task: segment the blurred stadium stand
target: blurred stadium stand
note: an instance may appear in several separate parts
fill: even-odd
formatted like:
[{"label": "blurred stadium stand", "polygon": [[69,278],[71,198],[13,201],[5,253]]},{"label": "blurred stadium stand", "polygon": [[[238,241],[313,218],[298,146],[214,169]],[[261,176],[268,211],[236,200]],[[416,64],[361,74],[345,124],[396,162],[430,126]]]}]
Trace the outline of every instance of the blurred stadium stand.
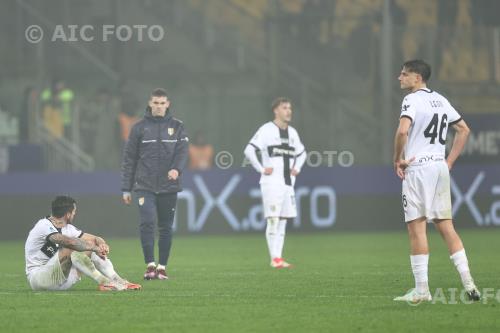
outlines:
[{"label": "blurred stadium stand", "polygon": [[[171,112],[184,121],[189,134],[201,132],[216,154],[224,150],[233,154],[236,162],[231,170],[215,169],[186,173],[186,189],[180,197],[180,229],[201,230],[206,220],[210,230],[259,230],[257,180],[252,170],[237,168],[243,164],[243,148],[258,126],[272,118],[270,103],[277,96],[289,96],[294,103],[293,125],[299,131],[308,151],[351,151],[354,157],[354,169],[326,168],[327,157],[318,169],[305,169],[297,191],[302,197],[305,230],[336,226],[346,230],[392,228],[399,226],[399,184],[391,172],[392,141],[404,92],[400,91],[397,79],[401,63],[408,58],[424,58],[434,67],[430,86],[448,97],[473,129],[458,169],[454,193],[476,193],[478,210],[458,199],[456,208],[464,225],[500,225],[498,169],[500,158],[500,0],[201,0],[118,0],[52,1],[14,0],[0,2],[0,196],[0,208],[7,220],[15,218],[23,223],[2,235],[4,239],[22,237],[35,216],[45,215],[51,195],[62,192],[77,195],[83,214],[95,225],[106,219],[110,234],[115,224],[126,225],[117,236],[134,234],[135,217],[119,203],[119,169],[121,149],[131,124],[143,114],[150,91],[157,86],[166,88],[172,103]],[[71,125],[57,136],[44,120],[42,95],[56,78],[64,81],[72,93],[67,102],[72,111]],[[102,41],[103,25],[137,25],[162,26],[166,35],[159,41],[133,38],[125,42],[111,36],[107,41]],[[51,41],[55,26],[93,26],[94,41]],[[216,208],[210,217],[197,215],[210,195],[216,196],[231,186],[235,196],[227,199],[233,215]],[[30,25],[38,25],[46,32],[40,43],[28,43],[25,32]],[[105,212],[94,207],[108,207]],[[372,225],[362,224],[368,218]]]},{"label": "blurred stadium stand", "polygon": [[[270,117],[269,101],[277,95],[289,95],[295,103],[294,124],[302,134],[308,148],[316,150],[352,150],[360,164],[388,164],[390,159],[388,148],[381,154],[381,147],[391,146],[388,134],[396,124],[401,96],[396,79],[400,63],[405,59],[419,57],[427,59],[433,66],[432,87],[445,93],[464,114],[498,113],[500,102],[500,19],[490,13],[500,11],[499,1],[442,0],[438,1],[380,0],[268,0],[244,1],[240,0],[96,1],[69,2],[60,0],[43,3],[27,0],[1,3],[2,66],[0,70],[0,103],[12,118],[21,119],[22,92],[30,85],[41,91],[55,77],[62,77],[75,91],[75,107],[81,111],[97,88],[106,87],[120,100],[121,108],[134,108],[133,113],[141,115],[150,88],[157,86],[165,86],[171,95],[173,112],[184,121],[191,132],[203,129],[216,150],[227,150],[239,156],[244,145],[257,126]],[[106,24],[137,24],[163,25],[166,35],[160,43],[147,40],[122,42],[116,39],[72,42],[50,41],[50,33],[57,24],[91,25],[99,29]],[[70,152],[66,160],[78,161],[78,167],[69,163],[56,163],[47,167],[83,171],[93,169],[95,153],[83,144],[80,115],[72,122],[77,137],[60,145]],[[47,32],[43,42],[36,44],[27,43],[24,36],[25,28],[37,23]],[[30,127],[30,142],[48,141],[35,131],[38,125]],[[390,24],[390,30],[384,30],[384,24]],[[36,108],[29,113],[40,114]],[[45,145],[44,151],[49,154],[50,149]]]}]

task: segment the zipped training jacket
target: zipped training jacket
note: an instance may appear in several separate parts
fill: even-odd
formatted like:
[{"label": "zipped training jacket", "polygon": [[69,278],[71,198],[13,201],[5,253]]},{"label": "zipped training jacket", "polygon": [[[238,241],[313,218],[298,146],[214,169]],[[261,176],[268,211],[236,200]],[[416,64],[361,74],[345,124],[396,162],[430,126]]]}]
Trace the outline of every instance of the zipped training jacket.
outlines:
[{"label": "zipped training jacket", "polygon": [[[147,107],[144,117],[132,127],[128,140],[125,146],[121,170],[122,178],[122,191],[127,192],[141,190],[149,191],[155,193],[171,193],[181,191],[180,175],[187,165],[188,155],[188,138],[181,121],[171,116],[168,109],[164,117],[152,117],[151,108]],[[174,168],[180,173],[177,180],[169,180],[167,173]]]}]

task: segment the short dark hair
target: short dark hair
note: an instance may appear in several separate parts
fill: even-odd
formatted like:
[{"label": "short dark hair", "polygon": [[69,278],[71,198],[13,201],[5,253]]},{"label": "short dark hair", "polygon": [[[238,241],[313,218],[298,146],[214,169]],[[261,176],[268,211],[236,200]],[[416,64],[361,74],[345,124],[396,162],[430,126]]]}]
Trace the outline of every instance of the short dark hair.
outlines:
[{"label": "short dark hair", "polygon": [[161,88],[157,88],[153,90],[150,96],[150,98],[155,97],[167,97],[167,93],[165,89]]},{"label": "short dark hair", "polygon": [[76,203],[76,200],[68,196],[57,196],[52,202],[51,206],[52,216],[59,218],[63,217],[66,214],[72,212]]},{"label": "short dark hair", "polygon": [[291,105],[291,100],[289,98],[285,97],[278,97],[272,102],[271,106],[271,110],[273,111],[280,105],[284,103],[290,103]]},{"label": "short dark hair", "polygon": [[406,61],[402,66],[403,69],[404,67],[407,71],[419,74],[422,78],[423,82],[427,82],[429,79],[431,75],[431,66],[422,60],[417,59],[415,60]]}]

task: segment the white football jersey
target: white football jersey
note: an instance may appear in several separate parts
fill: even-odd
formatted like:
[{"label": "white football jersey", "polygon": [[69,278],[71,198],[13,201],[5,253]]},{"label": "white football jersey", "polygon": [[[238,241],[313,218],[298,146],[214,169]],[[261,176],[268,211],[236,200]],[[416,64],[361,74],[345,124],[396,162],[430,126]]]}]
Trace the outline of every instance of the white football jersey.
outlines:
[{"label": "white football jersey", "polygon": [[68,224],[62,228],[57,229],[47,217],[39,220],[31,230],[26,241],[25,246],[26,275],[28,275],[30,271],[37,267],[45,265],[51,257],[55,255],[58,250],[58,244],[55,244],[48,239],[49,236],[59,232],[68,237],[82,237],[83,232],[71,224]]},{"label": "white football jersey", "polygon": [[[294,128],[290,126],[285,130],[280,129],[275,123],[271,121],[261,126],[248,144],[261,152],[262,169],[272,167],[273,171],[271,175],[261,175],[260,184],[282,184],[294,186],[295,181],[295,177],[289,174],[292,168],[300,172],[301,168],[305,161],[306,155],[304,146],[301,141],[297,132]],[[262,171],[255,165],[254,165],[258,172]]]},{"label": "white football jersey", "polygon": [[405,147],[404,158],[409,159],[415,157],[417,163],[427,159],[444,158],[447,133],[449,126],[460,121],[462,119],[458,113],[451,105],[447,99],[438,93],[427,88],[423,88],[407,95],[402,102],[401,117],[406,117],[412,120],[412,124],[409,131],[407,143]]}]

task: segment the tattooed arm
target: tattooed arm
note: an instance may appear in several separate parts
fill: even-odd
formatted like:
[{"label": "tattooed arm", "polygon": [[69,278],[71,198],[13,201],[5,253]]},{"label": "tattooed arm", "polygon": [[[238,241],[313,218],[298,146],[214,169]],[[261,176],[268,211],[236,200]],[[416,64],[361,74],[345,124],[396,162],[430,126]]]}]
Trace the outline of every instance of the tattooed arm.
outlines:
[{"label": "tattooed arm", "polygon": [[109,254],[109,245],[107,244],[103,238],[88,233],[84,233],[82,237],[80,237],[91,244],[94,244],[100,248],[102,252],[106,254],[106,255]]},{"label": "tattooed arm", "polygon": [[105,255],[102,248],[95,244],[90,243],[83,239],[79,238],[70,237],[63,235],[60,233],[54,233],[48,237],[50,241],[63,247],[71,249],[79,252],[88,251],[96,252],[97,254],[101,256]]}]

